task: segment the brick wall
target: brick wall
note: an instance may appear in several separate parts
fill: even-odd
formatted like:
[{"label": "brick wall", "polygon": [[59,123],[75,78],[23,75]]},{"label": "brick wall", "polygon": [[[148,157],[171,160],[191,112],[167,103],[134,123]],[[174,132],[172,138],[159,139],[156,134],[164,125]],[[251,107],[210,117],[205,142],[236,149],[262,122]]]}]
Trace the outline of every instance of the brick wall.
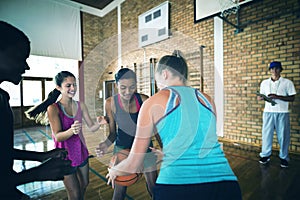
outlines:
[{"label": "brick wall", "polygon": [[[282,62],[284,69],[282,76],[288,78],[294,82],[298,94],[295,101],[290,104],[291,132],[291,141],[290,150],[294,152],[300,152],[300,105],[299,101],[300,83],[300,30],[299,1],[295,0],[260,0],[240,9],[240,23],[245,25],[243,32],[235,34],[235,28],[224,22],[223,30],[224,36],[224,93],[225,97],[224,106],[225,110],[224,117],[224,137],[219,139],[261,146],[261,133],[263,102],[258,102],[254,93],[258,90],[260,82],[270,76],[268,72],[268,64],[275,59]],[[138,48],[138,16],[152,8],[164,2],[163,0],[150,1],[142,0],[126,0],[121,6],[122,48],[122,66],[134,69],[134,63],[136,63],[136,71],[138,78],[138,91],[150,95],[149,70],[150,58],[158,59],[165,54],[170,54],[175,49],[179,49],[184,52],[190,67],[189,84],[200,89],[200,60],[199,47],[204,44],[203,59],[203,67],[204,91],[213,97],[214,91],[214,26],[212,18],[194,24],[194,2],[189,0],[169,0],[171,6],[170,11],[170,28],[172,34],[170,38],[156,44],[148,46],[142,49]],[[99,90],[103,90],[103,80],[113,80],[113,74],[118,70],[117,25],[117,10],[115,9],[102,18],[83,13],[84,76],[85,99],[92,116],[103,114],[103,99],[98,98]],[[234,22],[234,16],[230,16],[229,20]],[[274,148],[279,148],[278,144],[274,143]]]}]

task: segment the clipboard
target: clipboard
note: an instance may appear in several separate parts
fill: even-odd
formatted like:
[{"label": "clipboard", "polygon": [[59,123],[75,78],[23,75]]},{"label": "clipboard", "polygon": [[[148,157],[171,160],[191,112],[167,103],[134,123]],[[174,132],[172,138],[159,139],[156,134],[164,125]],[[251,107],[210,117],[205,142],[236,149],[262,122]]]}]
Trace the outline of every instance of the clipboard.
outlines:
[{"label": "clipboard", "polygon": [[270,103],[271,103],[272,106],[276,106],[274,105],[277,104],[274,100],[270,98],[263,94],[259,93],[259,91],[256,92],[257,96],[263,97],[264,100]]}]

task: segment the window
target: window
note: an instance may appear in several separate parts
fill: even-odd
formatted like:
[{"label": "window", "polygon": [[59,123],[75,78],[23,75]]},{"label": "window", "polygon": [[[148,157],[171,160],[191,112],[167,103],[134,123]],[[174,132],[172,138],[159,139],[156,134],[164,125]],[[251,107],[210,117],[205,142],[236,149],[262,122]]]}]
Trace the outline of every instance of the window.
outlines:
[{"label": "window", "polygon": [[42,82],[38,80],[23,80],[23,105],[25,106],[29,106],[36,105],[42,102]]},{"label": "window", "polygon": [[1,88],[8,92],[10,96],[10,100],[9,102],[11,107],[20,106],[21,106],[20,88],[20,84],[16,85],[12,84],[14,83],[7,82],[3,82],[1,85]]},{"label": "window", "polygon": [[78,74],[78,62],[77,60],[58,58],[40,56],[30,55],[30,56],[27,60],[28,65],[30,66],[30,70],[26,70],[24,77],[47,77],[52,78],[60,71],[65,70],[69,71],[75,75],[76,77]]},{"label": "window", "polygon": [[153,18],[155,19],[161,16],[161,10],[157,10],[159,11],[155,11],[153,14]]},{"label": "window", "polygon": [[[78,75],[78,61],[76,60],[58,58],[54,58],[39,56],[30,55],[30,56],[27,60],[28,65],[30,66],[30,70],[26,70],[25,74],[23,75],[24,79],[22,82],[23,86],[23,94],[22,92],[23,100],[23,106],[29,106],[36,105],[42,102],[48,95],[55,87],[55,83],[52,80],[57,73],[64,70],[70,71],[72,73],[77,77]],[[20,84],[16,85],[9,82],[5,82],[1,83],[1,88],[2,88],[10,94],[10,102],[11,107],[21,107],[21,88]],[[77,90],[77,95],[79,92]]]},{"label": "window", "polygon": [[141,39],[142,41],[143,42],[148,40],[148,35],[144,35],[144,37],[143,35]]},{"label": "window", "polygon": [[54,81],[46,81],[45,84],[45,97],[47,97],[50,92],[55,88],[55,84]]},{"label": "window", "polygon": [[146,23],[152,20],[152,14],[148,15],[145,17],[145,23]]}]

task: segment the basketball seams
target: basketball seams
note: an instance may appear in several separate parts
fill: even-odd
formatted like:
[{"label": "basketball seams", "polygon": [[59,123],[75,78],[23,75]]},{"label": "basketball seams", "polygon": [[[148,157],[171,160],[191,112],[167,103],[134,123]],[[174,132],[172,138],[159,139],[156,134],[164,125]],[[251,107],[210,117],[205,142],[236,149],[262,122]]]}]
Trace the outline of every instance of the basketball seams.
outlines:
[{"label": "basketball seams", "polygon": [[[115,180],[115,184],[117,184],[123,186],[129,186],[137,182],[142,175],[138,173],[134,173],[132,174],[121,176],[117,176]],[[110,163],[110,167],[112,167],[128,157],[130,150],[131,149],[123,149],[115,153],[111,159]]]}]

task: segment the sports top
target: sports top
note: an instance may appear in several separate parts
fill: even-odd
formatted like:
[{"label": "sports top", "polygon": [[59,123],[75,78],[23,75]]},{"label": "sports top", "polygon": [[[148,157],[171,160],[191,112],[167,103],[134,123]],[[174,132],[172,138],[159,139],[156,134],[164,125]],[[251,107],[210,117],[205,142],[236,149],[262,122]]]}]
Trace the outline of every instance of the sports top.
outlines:
[{"label": "sports top", "polygon": [[193,184],[231,180],[235,181],[237,178],[234,174],[220,146],[216,133],[216,118],[211,104],[204,95],[197,90],[193,88],[185,86],[166,87],[165,89],[170,91],[169,99],[166,107],[165,114],[157,123],[156,127],[163,144],[163,151],[164,155],[159,175],[157,181],[158,184]]},{"label": "sports top", "polygon": [[120,97],[119,93],[113,97],[114,99],[116,110],[114,114],[114,118],[118,128],[117,129],[117,135],[115,144],[119,147],[125,149],[130,149],[133,143],[136,131],[136,125],[139,111],[141,106],[143,102],[140,95],[138,93],[134,93],[133,97],[135,101],[137,109],[137,112],[133,113],[129,113],[124,110],[121,103]]},{"label": "sports top", "polygon": [[[55,147],[56,148],[65,148],[68,152],[67,159],[71,160],[71,166],[78,166],[82,164],[88,157],[88,152],[83,134],[82,129],[82,127],[78,135],[73,134],[71,137],[64,141],[60,142],[57,141],[52,132],[52,137],[54,141]],[[80,103],[76,101],[77,108],[77,112],[75,116],[71,116],[66,113],[64,107],[58,102],[54,104],[59,110],[59,116],[61,121],[62,131],[68,130],[74,122],[76,120],[82,123],[82,114],[81,110]]]}]

